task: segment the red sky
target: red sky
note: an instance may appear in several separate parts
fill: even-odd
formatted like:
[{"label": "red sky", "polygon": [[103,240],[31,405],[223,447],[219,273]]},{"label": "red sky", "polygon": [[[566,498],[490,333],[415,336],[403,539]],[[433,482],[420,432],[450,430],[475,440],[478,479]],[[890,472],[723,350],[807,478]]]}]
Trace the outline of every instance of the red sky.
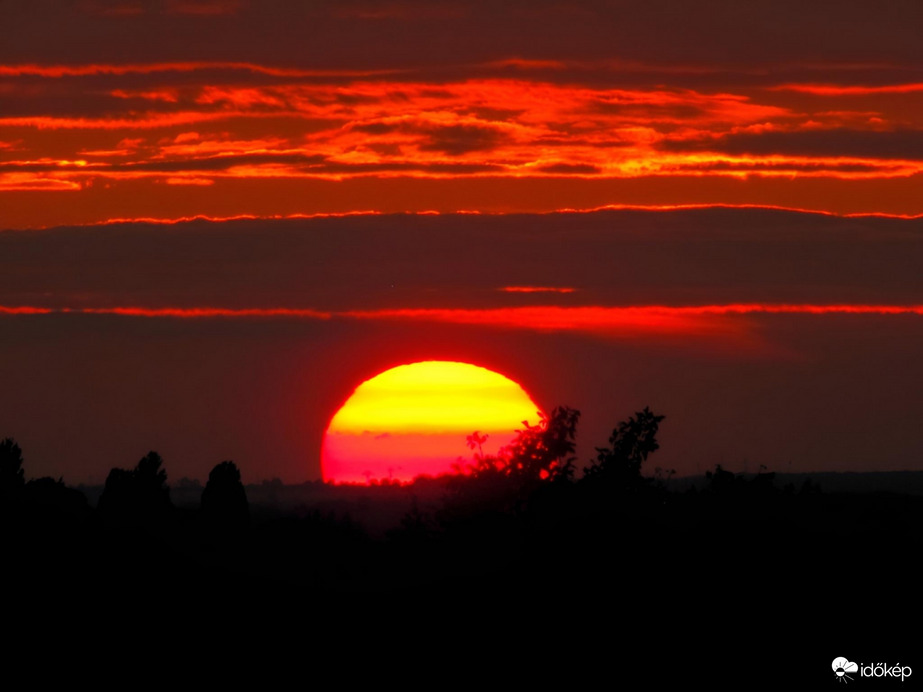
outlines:
[{"label": "red sky", "polygon": [[923,61],[918,48],[919,8],[912,3],[838,3],[834,9],[805,3],[709,3],[707,9],[680,2],[537,3],[503,7],[477,2],[296,3],[87,1],[3,4],[0,13],[6,36],[0,58],[0,185],[4,199],[3,226],[22,228],[122,219],[422,211],[540,212],[611,205],[758,204],[846,213],[921,214],[920,175],[923,155]]},{"label": "red sky", "polygon": [[[690,473],[714,466],[825,469],[919,468],[923,450],[915,426],[923,407],[919,392],[923,248],[923,52],[918,47],[923,11],[916,2],[646,2],[249,2],[245,0],[51,1],[0,3],[0,358],[7,396],[0,404],[0,435],[19,439],[34,473],[101,481],[112,465],[132,466],[151,446],[163,453],[172,476],[203,476],[224,457],[239,460],[246,480],[315,478],[322,429],[352,388],[381,369],[413,360],[455,359],[493,367],[517,380],[547,408],[561,403],[584,409],[585,449],[604,442],[613,423],[646,405],[666,414],[662,463]],[[868,429],[888,430],[881,444]]]}]

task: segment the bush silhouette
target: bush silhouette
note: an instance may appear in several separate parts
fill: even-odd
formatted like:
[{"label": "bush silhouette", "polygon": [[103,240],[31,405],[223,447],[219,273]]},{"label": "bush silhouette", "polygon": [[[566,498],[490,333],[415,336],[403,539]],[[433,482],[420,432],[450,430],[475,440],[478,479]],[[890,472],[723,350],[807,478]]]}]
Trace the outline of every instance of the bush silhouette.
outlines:
[{"label": "bush silhouette", "polygon": [[210,472],[208,481],[202,494],[201,503],[202,514],[208,522],[214,526],[220,526],[230,529],[240,529],[246,527],[249,522],[249,508],[245,489],[241,481],[240,471],[232,461],[225,461],[216,465]]}]

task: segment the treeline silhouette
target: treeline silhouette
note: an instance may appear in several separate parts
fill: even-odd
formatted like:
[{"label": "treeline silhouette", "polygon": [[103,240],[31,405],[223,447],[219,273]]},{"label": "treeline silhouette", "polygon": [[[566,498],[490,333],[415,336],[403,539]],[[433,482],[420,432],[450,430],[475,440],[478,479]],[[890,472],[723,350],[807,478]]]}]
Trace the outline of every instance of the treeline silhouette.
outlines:
[{"label": "treeline silhouette", "polygon": [[845,562],[854,551],[872,543],[881,556],[920,550],[923,509],[920,498],[893,494],[829,494],[810,482],[780,487],[767,469],[749,477],[714,466],[703,487],[680,492],[668,489],[672,470],[646,467],[659,448],[658,433],[666,418],[646,408],[614,426],[607,445],[582,466],[575,455],[579,411],[560,406],[535,426],[526,425],[510,445],[494,456],[482,453],[485,437],[475,431],[468,439],[472,460],[458,463],[457,473],[400,486],[389,484],[364,489],[366,502],[401,500],[407,509],[388,531],[378,535],[353,519],[348,511],[323,511],[310,505],[286,512],[252,509],[235,462],[223,461],[211,470],[197,509],[173,504],[163,459],[152,450],[129,469],[112,468],[95,510],[82,493],[51,477],[25,481],[23,452],[12,438],[0,441],[0,489],[5,557],[35,591],[61,589],[63,575],[68,586],[82,594],[131,599],[141,584],[156,585],[157,602],[186,597],[196,589],[222,600],[242,593],[381,594],[480,594],[496,598],[498,588],[514,599],[562,597],[577,583],[611,590],[629,617],[711,595],[713,608],[755,607],[768,598],[776,604],[804,603],[804,593],[846,596],[855,583],[901,590],[915,578],[889,564]]}]

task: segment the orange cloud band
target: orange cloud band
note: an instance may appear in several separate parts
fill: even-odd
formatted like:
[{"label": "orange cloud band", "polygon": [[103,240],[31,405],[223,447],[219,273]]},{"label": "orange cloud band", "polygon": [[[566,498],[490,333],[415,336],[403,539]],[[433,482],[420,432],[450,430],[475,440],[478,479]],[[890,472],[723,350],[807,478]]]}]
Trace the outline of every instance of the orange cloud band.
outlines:
[{"label": "orange cloud band", "polygon": [[[554,182],[556,209],[581,206],[578,200],[601,182],[640,181],[632,195],[609,194],[595,204],[619,201],[694,202],[703,198],[693,192],[663,191],[661,181],[676,181],[678,188],[707,185],[713,202],[817,199],[816,187],[843,183],[817,206],[838,211],[855,209],[850,200],[867,199],[861,210],[919,212],[920,202],[913,176],[923,176],[923,83],[913,82],[869,86],[791,82],[754,85],[688,82],[692,73],[667,74],[657,86],[619,78],[619,66],[612,66],[610,81],[592,71],[584,82],[565,65],[512,60],[468,66],[450,79],[431,80],[420,70],[310,70],[242,62],[164,62],[144,64],[0,65],[0,76],[6,80],[0,101],[15,103],[0,120],[0,191],[8,192],[19,213],[13,227],[82,222],[92,208],[102,221],[111,216],[149,216],[151,200],[161,200],[168,185],[187,216],[201,213],[252,214],[275,201],[274,190],[259,187],[259,181],[375,183],[378,188],[398,178],[407,190],[420,181],[441,181],[463,189],[481,179],[498,182],[489,193],[463,194],[462,208],[484,211],[547,211],[549,195],[533,194],[527,204],[503,195],[513,181]],[[358,209],[387,210],[373,190],[349,198]],[[318,195],[301,191],[294,212],[319,212]],[[105,189],[133,183],[130,205],[126,195],[100,201]],[[54,213],[32,200],[41,195],[56,197],[65,192]],[[250,184],[247,194],[228,193],[223,186]]]}]

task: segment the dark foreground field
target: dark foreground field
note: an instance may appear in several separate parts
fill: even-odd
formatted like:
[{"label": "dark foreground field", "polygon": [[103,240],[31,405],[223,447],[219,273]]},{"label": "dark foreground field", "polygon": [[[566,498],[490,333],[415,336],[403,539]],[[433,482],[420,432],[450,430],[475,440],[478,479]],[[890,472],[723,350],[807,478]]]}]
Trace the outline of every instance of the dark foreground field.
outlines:
[{"label": "dark foreground field", "polygon": [[191,623],[211,636],[226,628],[277,628],[286,623],[329,632],[364,628],[368,619],[418,627],[415,635],[477,627],[476,639],[483,645],[511,627],[555,632],[553,637],[601,647],[621,661],[661,654],[687,661],[734,650],[746,660],[785,659],[790,667],[840,655],[844,646],[897,660],[913,644],[920,611],[918,556],[922,549],[923,497],[892,492],[828,493],[810,483],[782,488],[768,475],[746,478],[727,474],[682,492],[649,483],[629,491],[567,483],[547,483],[524,488],[493,478],[360,488],[263,486],[250,492],[264,500],[240,507],[149,506],[91,507],[83,493],[46,479],[43,489],[32,483],[4,506],[3,525],[8,592],[15,595],[24,617],[54,630],[58,613],[78,611],[89,621],[114,617],[128,632],[152,622],[180,629]]}]

